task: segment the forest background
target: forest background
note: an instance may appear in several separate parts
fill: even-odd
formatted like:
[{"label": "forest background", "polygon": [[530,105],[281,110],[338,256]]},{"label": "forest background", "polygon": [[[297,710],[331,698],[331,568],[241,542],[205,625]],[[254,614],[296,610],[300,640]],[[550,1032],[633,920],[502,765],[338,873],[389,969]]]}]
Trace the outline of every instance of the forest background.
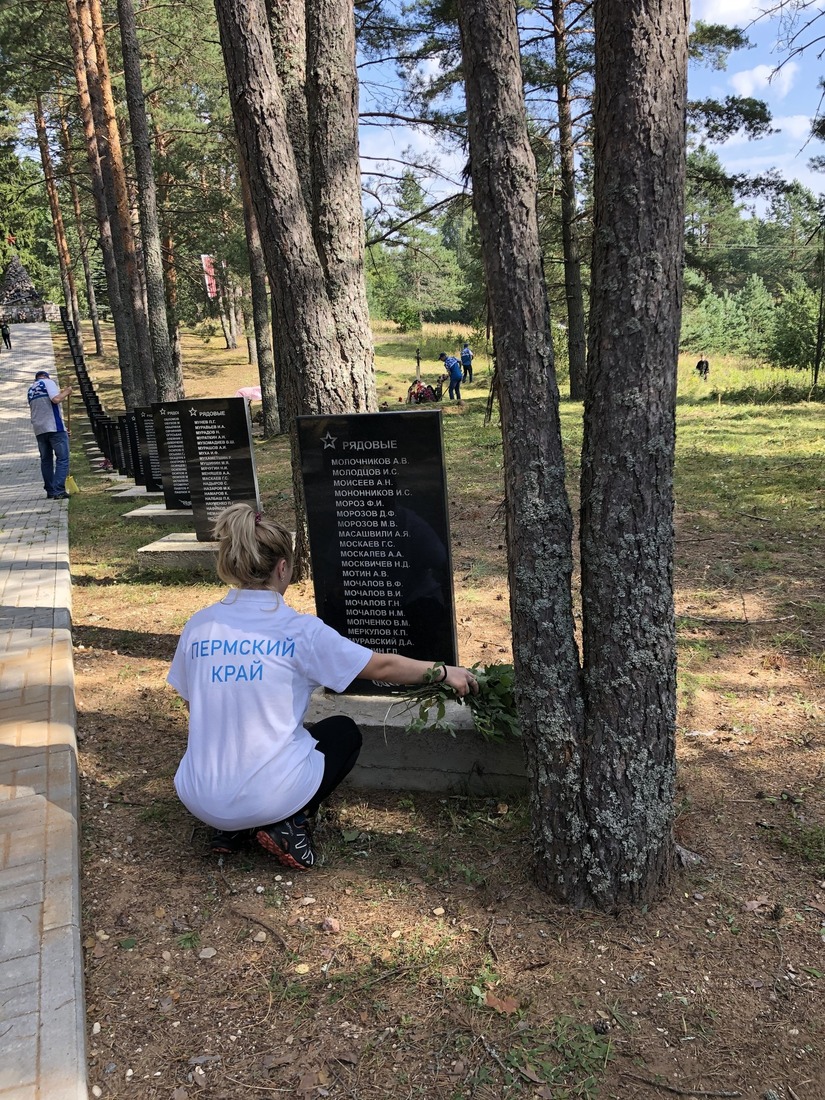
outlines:
[{"label": "forest background", "polygon": [[[450,3],[427,0],[414,4],[362,1],[355,4],[359,59],[361,157],[367,229],[366,270],[370,315],[410,332],[426,321],[449,322],[478,343],[486,336],[487,312],[479,240],[466,179],[466,132],[457,29]],[[682,347],[697,354],[733,354],[769,364],[817,371],[822,352],[823,235],[821,194],[777,169],[742,172],[718,152],[776,131],[767,103],[751,95],[715,95],[731,57],[754,61],[747,48],[763,31],[764,20],[743,31],[700,22],[693,24],[686,216],[686,252]],[[168,303],[173,320],[208,337],[221,329],[230,348],[247,334],[254,357],[249,258],[237,146],[213,6],[205,0],[183,5],[134,5],[153,157]],[[7,0],[0,11],[0,269],[16,250],[43,295],[55,301],[64,296],[47,179],[62,213],[68,262],[83,316],[111,310],[85,161],[86,156],[62,1],[23,5]],[[567,378],[570,286],[565,260],[565,226],[574,227],[583,302],[587,303],[591,186],[592,22],[587,4],[538,2],[520,5],[522,55],[533,144],[539,170],[539,216],[555,339],[556,369],[561,383]],[[788,78],[809,36],[806,5],[787,4],[777,27],[772,59],[727,82],[748,93],[769,90],[768,77]],[[137,207],[135,179],[140,175],[128,127],[117,11],[103,6],[106,43],[133,209]],[[821,168],[815,101],[807,131],[798,141],[811,153],[806,179]],[[573,206],[564,211],[567,157],[572,157]],[[560,12],[568,35],[562,44],[557,36]],[[203,256],[217,278],[205,279]],[[558,71],[561,44],[567,71]]]}]

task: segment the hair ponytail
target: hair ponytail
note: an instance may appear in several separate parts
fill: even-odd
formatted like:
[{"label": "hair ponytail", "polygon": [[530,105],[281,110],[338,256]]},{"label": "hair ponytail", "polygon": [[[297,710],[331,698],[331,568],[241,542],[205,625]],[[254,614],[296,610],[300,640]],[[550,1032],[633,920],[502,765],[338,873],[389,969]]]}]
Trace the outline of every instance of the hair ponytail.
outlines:
[{"label": "hair ponytail", "polygon": [[239,588],[268,588],[278,561],[285,559],[291,568],[293,559],[292,535],[281,524],[257,512],[248,504],[238,503],[229,506],[220,513],[214,524],[214,533],[219,542],[217,561],[217,571],[221,581]]}]

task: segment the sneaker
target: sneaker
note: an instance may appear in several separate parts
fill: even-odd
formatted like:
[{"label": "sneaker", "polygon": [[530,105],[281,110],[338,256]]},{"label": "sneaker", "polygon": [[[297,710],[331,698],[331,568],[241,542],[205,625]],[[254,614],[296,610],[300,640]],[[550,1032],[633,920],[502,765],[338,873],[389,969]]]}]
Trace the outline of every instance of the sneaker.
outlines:
[{"label": "sneaker", "polygon": [[210,843],[211,852],[216,855],[225,855],[236,854],[242,847],[249,834],[249,830],[242,830],[230,832],[226,832],[221,830],[215,830]]},{"label": "sneaker", "polygon": [[263,848],[276,857],[282,865],[297,870],[307,870],[315,864],[316,856],[308,821],[302,812],[283,821],[265,826],[257,831],[256,838]]}]

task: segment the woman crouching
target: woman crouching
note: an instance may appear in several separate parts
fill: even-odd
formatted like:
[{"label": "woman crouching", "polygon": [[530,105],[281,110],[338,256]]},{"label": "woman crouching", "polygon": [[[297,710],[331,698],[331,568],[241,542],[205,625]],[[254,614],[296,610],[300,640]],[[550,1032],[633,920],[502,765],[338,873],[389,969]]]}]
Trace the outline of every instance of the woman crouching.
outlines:
[{"label": "woman crouching", "polygon": [[[345,715],[333,716],[316,723],[311,734],[302,723],[313,691],[320,685],[340,693],[356,678],[408,685],[421,684],[434,664],[396,654],[375,652],[347,639],[313,615],[298,613],[286,604],[284,595],[292,577],[292,536],[284,527],[243,503],[226,507],[214,525],[218,541],[217,573],[232,588],[222,600],[194,614],[183,629],[167,680],[189,707],[189,742],[174,779],[177,794],[191,814],[216,829],[211,848],[216,853],[234,852],[251,829],[260,845],[286,866],[298,870],[310,868],[317,861],[308,820],[354,767],[363,741],[357,725]],[[443,679],[460,697],[479,689],[471,671],[458,666],[445,666]]]}]

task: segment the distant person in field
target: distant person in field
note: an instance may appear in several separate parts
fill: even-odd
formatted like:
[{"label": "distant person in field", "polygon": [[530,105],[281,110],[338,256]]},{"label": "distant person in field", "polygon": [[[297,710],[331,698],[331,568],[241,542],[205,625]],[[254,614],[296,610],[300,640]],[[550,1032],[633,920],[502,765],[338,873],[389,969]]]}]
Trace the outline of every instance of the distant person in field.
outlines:
[{"label": "distant person in field", "polygon": [[463,369],[460,361],[453,356],[449,356],[443,351],[439,357],[448,373],[449,383],[449,399],[454,400],[461,401],[460,385],[463,377]]},{"label": "distant person in field", "polygon": [[[312,691],[320,685],[341,693],[355,678],[410,685],[423,684],[434,663],[390,653],[376,653],[348,639],[313,615],[297,613],[283,599],[292,577],[293,545],[291,532],[246,504],[237,502],[222,511],[215,522],[218,576],[231,587],[222,600],[194,614],[184,627],[167,679],[189,708],[188,745],[173,781],[179,798],[193,815],[215,829],[211,850],[218,855],[234,852],[251,836],[282,864],[295,870],[308,870],[317,861],[309,820],[355,765],[361,746],[361,732],[348,715],[329,716],[308,729],[304,722]],[[461,667],[438,665],[435,681],[446,683],[460,698],[479,691],[473,672]]]},{"label": "distant person in field", "polygon": [[463,370],[463,381],[473,383],[473,370],[472,366],[473,358],[473,353],[469,346],[469,344],[465,342],[462,349],[460,357]]},{"label": "distant person in field", "polygon": [[11,344],[10,329],[7,322],[3,321],[0,325],[0,334],[2,335],[3,343],[7,349],[11,350],[12,345]]},{"label": "distant person in field", "polygon": [[696,365],[695,370],[703,380],[707,380],[709,373],[709,363],[703,352],[700,359]]}]

